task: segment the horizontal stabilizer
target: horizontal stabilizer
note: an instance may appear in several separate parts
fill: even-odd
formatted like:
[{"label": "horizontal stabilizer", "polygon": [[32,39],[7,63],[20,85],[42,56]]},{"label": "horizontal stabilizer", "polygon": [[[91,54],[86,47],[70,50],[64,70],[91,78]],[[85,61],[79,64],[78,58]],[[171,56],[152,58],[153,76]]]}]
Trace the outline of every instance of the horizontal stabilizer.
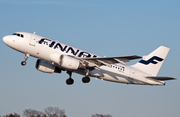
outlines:
[{"label": "horizontal stabilizer", "polygon": [[177,78],[169,77],[160,77],[148,76],[149,77],[145,77],[152,80],[159,80],[163,81],[168,80],[175,80]]}]

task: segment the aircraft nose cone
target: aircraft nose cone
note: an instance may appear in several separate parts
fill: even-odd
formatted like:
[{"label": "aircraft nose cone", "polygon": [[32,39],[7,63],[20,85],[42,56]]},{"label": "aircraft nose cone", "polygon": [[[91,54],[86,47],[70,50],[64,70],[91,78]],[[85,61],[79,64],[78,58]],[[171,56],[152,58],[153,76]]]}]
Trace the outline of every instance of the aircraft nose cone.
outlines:
[{"label": "aircraft nose cone", "polygon": [[8,35],[6,36],[4,36],[2,40],[3,40],[3,41],[6,45],[10,45],[9,44],[12,40],[10,36]]},{"label": "aircraft nose cone", "polygon": [[8,42],[7,36],[4,36],[3,39],[2,39],[5,44],[9,43]]}]

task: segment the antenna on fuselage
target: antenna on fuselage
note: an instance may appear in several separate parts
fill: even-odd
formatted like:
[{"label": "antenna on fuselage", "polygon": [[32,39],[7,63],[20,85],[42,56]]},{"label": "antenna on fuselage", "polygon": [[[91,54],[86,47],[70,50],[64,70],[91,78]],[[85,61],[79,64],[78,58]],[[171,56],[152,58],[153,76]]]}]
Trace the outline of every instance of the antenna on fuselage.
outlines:
[{"label": "antenna on fuselage", "polygon": [[32,33],[35,34],[37,32]]}]

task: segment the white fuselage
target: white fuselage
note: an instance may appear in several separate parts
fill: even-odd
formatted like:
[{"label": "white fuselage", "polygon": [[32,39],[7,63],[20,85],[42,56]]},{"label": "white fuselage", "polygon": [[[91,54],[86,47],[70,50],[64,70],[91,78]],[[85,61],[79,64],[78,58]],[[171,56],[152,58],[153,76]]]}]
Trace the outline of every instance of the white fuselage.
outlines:
[{"label": "white fuselage", "polygon": [[[96,57],[100,57],[98,56],[90,53],[61,43],[35,34],[23,32],[18,32],[23,35],[23,37],[14,35],[9,35],[4,37],[3,40],[5,44],[14,49],[25,54],[27,53],[31,56],[47,61],[53,64],[51,58],[50,60],[50,55],[54,53],[56,53],[60,55],[68,55],[75,56],[81,58],[85,58],[87,57],[91,58]],[[95,69],[89,72],[89,76],[98,78],[104,80],[115,82],[130,84],[134,84],[151,85],[164,85],[164,81],[156,81],[150,80],[145,77],[149,75],[149,74],[143,72],[130,66],[127,66],[120,63],[116,64],[112,64],[111,67],[105,65],[101,66],[97,69]],[[72,72],[75,72],[84,75],[86,74],[86,70],[75,70]]]}]

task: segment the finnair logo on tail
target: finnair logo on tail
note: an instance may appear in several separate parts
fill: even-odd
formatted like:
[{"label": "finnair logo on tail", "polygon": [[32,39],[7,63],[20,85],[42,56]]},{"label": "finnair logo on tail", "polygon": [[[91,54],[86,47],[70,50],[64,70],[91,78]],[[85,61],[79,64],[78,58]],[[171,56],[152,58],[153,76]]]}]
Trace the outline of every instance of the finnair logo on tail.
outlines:
[{"label": "finnair logo on tail", "polygon": [[164,59],[161,58],[156,56],[153,56],[153,57],[146,61],[147,60],[142,60],[138,62],[146,65],[147,65],[151,63],[153,64],[157,64],[159,62],[154,61],[156,60],[160,62],[164,60]]}]

